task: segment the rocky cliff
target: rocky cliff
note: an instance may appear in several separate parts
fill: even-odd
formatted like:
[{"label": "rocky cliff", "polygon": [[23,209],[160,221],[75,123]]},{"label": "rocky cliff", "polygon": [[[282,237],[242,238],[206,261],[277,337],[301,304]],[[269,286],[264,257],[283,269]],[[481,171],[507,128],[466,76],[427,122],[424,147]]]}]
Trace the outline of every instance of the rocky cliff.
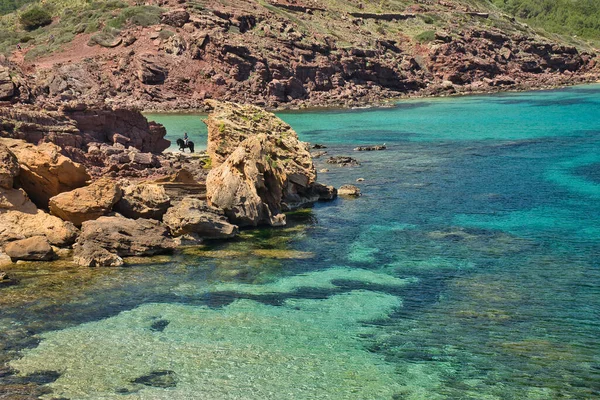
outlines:
[{"label": "rocky cliff", "polygon": [[[132,20],[127,20],[108,45],[88,40],[89,34],[82,33],[55,53],[28,61],[27,52],[36,50],[35,42],[3,62],[10,70],[0,70],[0,98],[7,100],[52,104],[66,101],[109,102],[114,105],[135,105],[145,109],[202,109],[207,98],[251,103],[270,108],[362,104],[392,97],[477,92],[552,86],[596,80],[599,74],[595,51],[585,42],[573,39],[579,46],[553,42],[524,25],[481,2],[476,6],[457,0],[406,2],[390,1],[385,6],[360,2],[258,2],[171,1],[161,0],[162,15],[155,25],[139,26]],[[62,29],[60,19],[54,29]]]}]

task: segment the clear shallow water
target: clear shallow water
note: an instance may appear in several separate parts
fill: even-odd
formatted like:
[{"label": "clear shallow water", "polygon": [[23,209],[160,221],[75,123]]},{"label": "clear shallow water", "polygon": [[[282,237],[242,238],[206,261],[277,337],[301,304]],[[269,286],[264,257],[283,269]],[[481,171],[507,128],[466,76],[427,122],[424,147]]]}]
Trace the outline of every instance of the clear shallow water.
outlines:
[{"label": "clear shallow water", "polygon": [[[326,144],[331,155],[351,155],[364,162],[360,168],[335,168],[318,159],[319,168],[330,168],[319,180],[338,186],[364,177],[360,186],[365,196],[355,200],[339,199],[290,216],[290,227],[245,232],[239,240],[186,250],[184,254],[145,261],[125,269],[83,271],[49,263],[31,270],[18,266],[22,284],[1,289],[3,357],[21,374],[2,379],[7,383],[35,381],[53,390],[47,398],[224,399],[586,399],[600,398],[600,185],[598,178],[600,139],[600,86],[585,86],[560,91],[403,102],[395,109],[280,114],[297,130],[303,140]],[[386,142],[388,151],[356,153],[351,150],[356,144],[377,144]],[[198,116],[180,116],[185,124],[198,124]]]}]

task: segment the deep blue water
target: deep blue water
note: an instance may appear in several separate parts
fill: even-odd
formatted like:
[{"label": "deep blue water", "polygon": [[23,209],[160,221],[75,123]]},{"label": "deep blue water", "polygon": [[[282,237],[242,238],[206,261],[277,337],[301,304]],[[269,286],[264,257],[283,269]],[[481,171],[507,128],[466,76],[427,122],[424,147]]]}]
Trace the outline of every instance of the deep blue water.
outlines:
[{"label": "deep blue water", "polygon": [[[316,160],[322,182],[337,186],[354,182],[364,195],[357,199],[341,198],[289,216],[288,228],[246,231],[239,240],[186,250],[184,254],[109,271],[80,272],[64,267],[46,267],[31,271],[23,284],[1,290],[13,300],[0,320],[14,339],[3,340],[15,348],[10,365],[26,376],[41,370],[58,372],[49,385],[56,398],[221,399],[600,399],[600,86],[592,85],[553,91],[400,102],[396,108],[279,114],[308,142],[325,144],[330,155],[350,155],[362,161],[361,167],[341,168]],[[198,116],[152,116],[166,125],[172,138],[187,130],[199,144],[206,134]],[[52,296],[52,278],[59,274],[70,293]],[[355,145],[387,143],[387,151],[353,152]]]}]

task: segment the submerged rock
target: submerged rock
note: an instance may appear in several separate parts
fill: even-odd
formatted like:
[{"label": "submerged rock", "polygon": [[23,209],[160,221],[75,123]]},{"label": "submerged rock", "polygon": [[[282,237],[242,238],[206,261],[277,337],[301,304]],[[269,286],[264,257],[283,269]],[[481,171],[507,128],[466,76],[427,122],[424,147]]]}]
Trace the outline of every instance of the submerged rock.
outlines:
[{"label": "submerged rock", "polygon": [[172,250],[175,246],[173,240],[168,237],[168,231],[166,226],[157,221],[146,219],[140,219],[134,220],[125,218],[121,216],[105,216],[92,221],[87,221],[82,224],[81,233],[77,243],[82,246],[86,246],[90,243],[95,244],[122,257],[129,256],[154,255],[164,253]]},{"label": "submerged rock", "polygon": [[53,215],[57,216],[66,221],[70,221],[77,226],[81,226],[82,223],[86,221],[96,219],[110,212],[114,206],[121,197],[121,188],[114,182],[107,179],[100,179],[87,186],[68,192],[62,193],[51,198],[49,204],[49,208]]},{"label": "submerged rock", "polygon": [[34,236],[29,238],[16,241],[10,243],[5,246],[5,253],[14,261],[20,260],[33,261],[46,261],[54,259],[56,256],[48,240],[45,236]]},{"label": "submerged rock", "polygon": [[359,146],[355,148],[354,147],[354,151],[378,151],[387,149],[387,147],[384,143],[383,145],[365,146]]},{"label": "submerged rock", "polygon": [[205,201],[193,198],[187,197],[175,206],[169,209],[164,216],[164,222],[170,228],[172,235],[177,236],[193,233],[197,234],[200,238],[215,239],[229,238],[238,234],[238,226],[230,224],[222,211],[214,207],[209,206]]}]

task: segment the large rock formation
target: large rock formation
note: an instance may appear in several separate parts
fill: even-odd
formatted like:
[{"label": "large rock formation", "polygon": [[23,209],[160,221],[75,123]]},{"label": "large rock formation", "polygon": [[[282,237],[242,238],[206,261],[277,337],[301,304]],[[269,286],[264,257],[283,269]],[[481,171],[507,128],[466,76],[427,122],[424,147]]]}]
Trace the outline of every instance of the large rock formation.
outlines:
[{"label": "large rock formation", "polygon": [[197,234],[199,237],[209,239],[220,239],[229,238],[238,234],[238,227],[229,223],[221,210],[209,206],[205,201],[193,198],[187,197],[173,207],[168,210],[164,217],[164,222],[170,228],[172,235],[177,236],[193,233]]},{"label": "large rock formation", "polygon": [[167,252],[171,250],[175,247],[173,240],[168,237],[168,230],[166,226],[157,221],[146,219],[140,219],[134,220],[125,218],[121,216],[105,216],[92,221],[87,221],[82,224],[81,233],[77,243],[85,248],[89,244],[93,244],[103,248],[122,257],[129,256],[153,255]]},{"label": "large rock formation", "polygon": [[10,257],[12,261],[22,260],[31,261],[46,261],[54,259],[56,256],[48,240],[45,236],[33,236],[29,238],[15,241],[10,243],[5,246],[5,253]]},{"label": "large rock formation", "polygon": [[[251,105],[243,106],[234,104],[211,101],[210,106],[214,109],[207,119],[208,131],[208,152],[214,167],[207,176],[207,198],[209,203],[224,210],[230,221],[241,226],[255,226],[263,224],[276,225],[285,225],[285,217],[280,211],[316,201],[325,191],[316,188],[316,173],[307,143],[300,142],[296,133],[291,127],[273,114]],[[335,195],[332,188],[326,196],[330,198]]]},{"label": "large rock formation", "polygon": [[123,188],[123,195],[120,201],[115,205],[114,209],[125,217],[134,219],[141,218],[161,220],[166,212],[170,205],[170,199],[167,195],[164,187],[156,184],[151,184],[144,183],[140,184],[130,185]]},{"label": "large rock formation", "polygon": [[164,138],[166,131],[162,125],[148,121],[139,111],[125,108],[111,108],[104,106],[90,106],[78,103],[62,104],[61,109],[53,111],[41,109],[34,107],[6,107],[0,108],[0,136],[16,139],[21,139],[34,144],[42,142],[49,142],[54,143],[63,148],[68,147],[83,149],[90,143],[118,143],[124,146],[138,149],[142,152],[160,153],[170,146],[170,142]]},{"label": "large rock formation", "polygon": [[0,139],[16,156],[20,166],[19,183],[36,205],[43,208],[47,207],[50,198],[64,192],[84,186],[90,177],[83,166],[62,155],[59,147],[51,143],[46,143],[36,146],[19,140],[5,139]]},{"label": "large rock formation", "polygon": [[59,217],[64,220],[72,222],[74,225],[79,226],[86,221],[96,219],[109,213],[121,197],[122,192],[119,186],[114,182],[108,179],[100,179],[87,186],[67,192],[65,192],[51,198],[49,203],[49,207],[52,214]]},{"label": "large rock formation", "polygon": [[4,144],[0,143],[0,188],[11,189],[13,185],[14,178],[18,175],[19,171],[19,165],[16,157]]}]

